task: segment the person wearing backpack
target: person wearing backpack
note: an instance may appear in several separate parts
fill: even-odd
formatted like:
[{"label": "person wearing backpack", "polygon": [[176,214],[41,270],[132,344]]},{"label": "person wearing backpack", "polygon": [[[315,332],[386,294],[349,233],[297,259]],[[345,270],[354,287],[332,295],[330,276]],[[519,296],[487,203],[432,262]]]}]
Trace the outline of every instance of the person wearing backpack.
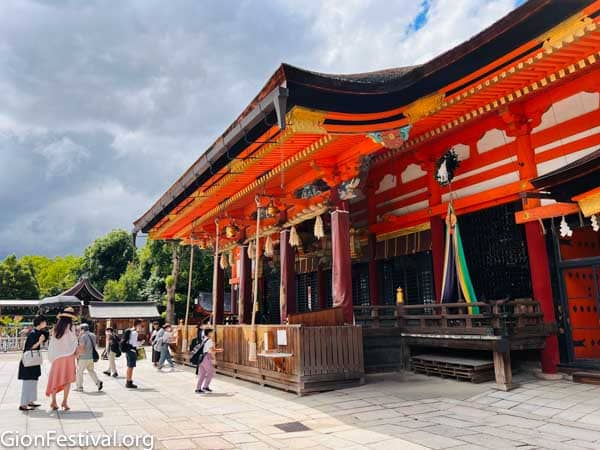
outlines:
[{"label": "person wearing backpack", "polygon": [[145,341],[138,341],[138,336],[142,329],[144,323],[139,319],[135,319],[133,327],[125,331],[121,344],[121,350],[126,356],[127,363],[126,384],[126,388],[132,389],[136,389],[138,386],[133,383],[133,372],[136,366],[137,358],[137,350]]},{"label": "person wearing backpack", "polygon": [[[195,392],[198,393],[207,393],[212,392],[209,386],[212,379],[215,373],[216,358],[215,354],[224,351],[214,346],[213,337],[213,330],[209,328],[206,328],[201,343],[197,345],[191,357],[198,361],[197,366],[198,381]],[[193,363],[192,358],[190,361]]]},{"label": "person wearing backpack", "polygon": [[173,339],[172,328],[170,324],[166,323],[163,327],[164,332],[160,335],[157,334],[156,342],[159,344],[160,352],[160,357],[157,368],[160,371],[165,363],[168,362],[171,368],[174,369],[174,364],[169,348],[170,343]]},{"label": "person wearing backpack", "polygon": [[83,323],[79,326],[81,331],[78,338],[79,354],[77,368],[76,391],[83,392],[83,380],[84,372],[87,371],[97,387],[98,391],[101,391],[103,387],[103,382],[99,380],[95,371],[95,363],[100,359],[96,347],[96,336],[90,332],[88,323]]},{"label": "person wearing backpack", "polygon": [[103,373],[108,376],[112,376],[116,378],[118,375],[116,367],[116,358],[121,356],[120,343],[120,339],[114,332],[113,328],[107,327],[105,331],[106,337],[106,349],[108,357],[109,365],[108,370],[104,371]]}]

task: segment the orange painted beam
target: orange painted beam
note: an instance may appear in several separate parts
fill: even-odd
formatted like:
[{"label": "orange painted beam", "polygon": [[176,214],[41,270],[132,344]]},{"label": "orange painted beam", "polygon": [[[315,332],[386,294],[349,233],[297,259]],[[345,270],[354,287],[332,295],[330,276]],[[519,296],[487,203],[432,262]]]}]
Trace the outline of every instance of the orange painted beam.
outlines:
[{"label": "orange painted beam", "polygon": [[516,212],[515,215],[516,224],[522,224],[538,220],[563,216],[579,212],[579,208],[577,204],[573,203],[555,203]]}]

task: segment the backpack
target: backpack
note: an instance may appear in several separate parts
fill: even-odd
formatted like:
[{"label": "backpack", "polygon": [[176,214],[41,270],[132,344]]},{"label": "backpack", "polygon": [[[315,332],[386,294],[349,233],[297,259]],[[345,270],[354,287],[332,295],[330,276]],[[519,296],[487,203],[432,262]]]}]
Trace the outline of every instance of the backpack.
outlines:
[{"label": "backpack", "polygon": [[120,357],[122,353],[121,348],[121,342],[120,338],[116,335],[112,335],[112,340],[110,346],[110,351],[114,352],[116,357]]},{"label": "backpack", "polygon": [[203,360],[205,356],[204,350],[204,346],[208,339],[204,338],[199,344],[195,345],[191,352],[192,354],[191,358],[190,359],[190,363],[196,366],[198,366]]},{"label": "backpack", "polygon": [[130,338],[131,334],[131,329],[128,329],[124,332],[122,340],[120,342],[120,351],[124,353],[130,350],[131,346],[129,343]]}]

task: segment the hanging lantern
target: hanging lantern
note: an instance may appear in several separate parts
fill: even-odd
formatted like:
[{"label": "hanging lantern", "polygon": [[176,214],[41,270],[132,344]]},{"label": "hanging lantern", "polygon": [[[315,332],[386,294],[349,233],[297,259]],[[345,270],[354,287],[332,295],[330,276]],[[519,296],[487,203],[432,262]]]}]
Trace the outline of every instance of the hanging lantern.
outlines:
[{"label": "hanging lantern", "polygon": [[206,249],[206,241],[203,239],[199,241],[198,244],[199,249],[203,250]]},{"label": "hanging lantern", "polygon": [[290,233],[289,244],[293,247],[300,247],[302,244],[301,240],[298,234],[295,226],[292,226]]},{"label": "hanging lantern", "polygon": [[270,235],[266,238],[266,239],[264,252],[265,256],[270,258],[273,257],[274,253],[273,242]]},{"label": "hanging lantern", "polygon": [[319,239],[319,240],[324,237],[325,237],[324,226],[323,221],[321,216],[320,215],[316,217],[315,221],[314,230],[314,234],[315,238]]},{"label": "hanging lantern", "polygon": [[250,259],[254,259],[255,253],[255,240],[251,241],[250,242],[247,249],[248,256]]},{"label": "hanging lantern", "polygon": [[226,253],[221,253],[220,264],[221,269],[225,270],[228,266],[228,260],[225,254]]},{"label": "hanging lantern", "polygon": [[362,254],[362,248],[361,248],[359,232],[355,229],[351,227],[350,234],[350,244],[351,258],[356,259],[354,258],[359,258]]},{"label": "hanging lantern", "polygon": [[233,224],[230,224],[225,227],[225,236],[230,239],[234,238],[237,234],[239,231],[239,227],[237,227],[234,222]]},{"label": "hanging lantern", "polygon": [[274,203],[273,199],[271,199],[268,205],[266,210],[268,218],[269,217],[275,217],[280,211]]}]

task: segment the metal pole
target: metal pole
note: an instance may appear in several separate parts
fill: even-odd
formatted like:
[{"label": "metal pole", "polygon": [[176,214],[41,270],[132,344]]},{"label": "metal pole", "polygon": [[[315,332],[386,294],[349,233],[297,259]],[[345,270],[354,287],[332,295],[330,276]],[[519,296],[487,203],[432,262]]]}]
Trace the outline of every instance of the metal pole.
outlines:
[{"label": "metal pole", "polygon": [[185,352],[188,348],[188,336],[189,338],[188,330],[188,326],[189,310],[191,297],[192,279],[193,270],[194,250],[194,246],[193,241],[190,237],[190,262],[189,269],[188,286],[186,306],[186,311],[184,325],[184,330],[182,348],[182,352]]}]

